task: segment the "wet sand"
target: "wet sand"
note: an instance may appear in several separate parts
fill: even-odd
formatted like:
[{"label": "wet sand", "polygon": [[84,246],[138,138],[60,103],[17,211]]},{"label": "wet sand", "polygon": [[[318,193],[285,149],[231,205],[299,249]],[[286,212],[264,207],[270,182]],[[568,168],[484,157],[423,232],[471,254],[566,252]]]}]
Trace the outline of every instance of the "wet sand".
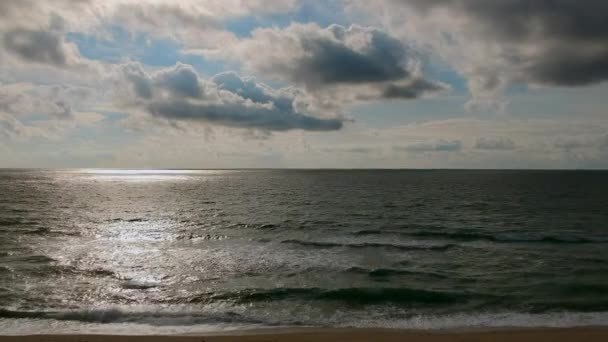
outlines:
[{"label": "wet sand", "polygon": [[293,342],[314,341],[318,342],[333,341],[353,342],[366,341],[388,341],[443,342],[504,342],[508,341],[529,342],[545,342],[564,341],[593,342],[608,341],[608,327],[590,327],[588,328],[564,328],[518,329],[461,331],[411,331],[387,329],[315,329],[250,331],[227,334],[218,334],[178,336],[130,336],[108,335],[40,335],[18,336],[0,336],[0,342],[18,341],[29,342],[124,342],[128,341],[145,342],[226,342],[230,341],[239,342]]}]

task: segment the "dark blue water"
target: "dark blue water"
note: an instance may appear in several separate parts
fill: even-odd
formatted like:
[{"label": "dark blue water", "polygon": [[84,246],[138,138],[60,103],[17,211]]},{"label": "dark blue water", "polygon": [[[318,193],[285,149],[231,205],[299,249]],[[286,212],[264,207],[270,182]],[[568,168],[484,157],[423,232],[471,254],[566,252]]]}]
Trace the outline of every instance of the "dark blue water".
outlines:
[{"label": "dark blue water", "polygon": [[174,171],[76,170],[58,171],[0,170],[0,330],[16,333],[31,331],[49,332],[122,330],[145,332],[182,332],[231,328],[277,326],[359,326],[433,328],[469,326],[523,326],[600,325],[608,322],[608,171],[310,171],[290,170]]}]

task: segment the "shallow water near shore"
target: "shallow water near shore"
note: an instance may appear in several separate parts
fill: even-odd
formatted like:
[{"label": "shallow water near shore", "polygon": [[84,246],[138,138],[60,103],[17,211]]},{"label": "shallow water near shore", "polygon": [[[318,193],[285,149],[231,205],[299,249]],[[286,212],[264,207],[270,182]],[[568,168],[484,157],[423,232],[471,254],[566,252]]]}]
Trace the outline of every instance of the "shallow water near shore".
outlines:
[{"label": "shallow water near shore", "polygon": [[128,331],[156,334],[290,326],[379,327],[414,329],[435,329],[467,327],[607,325],[608,310],[608,171],[576,171],[294,170],[4,170],[0,172],[0,331],[17,334],[26,329],[39,332]]}]

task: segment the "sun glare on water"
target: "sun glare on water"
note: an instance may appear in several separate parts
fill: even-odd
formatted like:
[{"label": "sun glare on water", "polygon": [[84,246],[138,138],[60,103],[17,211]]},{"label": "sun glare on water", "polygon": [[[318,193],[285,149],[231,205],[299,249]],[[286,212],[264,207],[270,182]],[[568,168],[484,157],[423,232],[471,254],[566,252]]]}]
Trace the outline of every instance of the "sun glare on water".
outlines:
[{"label": "sun glare on water", "polygon": [[74,170],[74,173],[94,178],[95,180],[102,181],[116,181],[139,182],[164,181],[170,181],[183,180],[187,179],[191,176],[218,175],[224,174],[228,171],[222,170],[188,170],[166,169],[80,169],[78,170]]}]

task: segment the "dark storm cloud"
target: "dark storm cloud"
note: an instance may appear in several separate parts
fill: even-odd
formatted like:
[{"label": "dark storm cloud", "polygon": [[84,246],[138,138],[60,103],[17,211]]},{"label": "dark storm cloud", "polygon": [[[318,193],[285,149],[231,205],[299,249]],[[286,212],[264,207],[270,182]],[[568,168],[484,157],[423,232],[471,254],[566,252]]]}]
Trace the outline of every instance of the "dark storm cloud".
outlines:
[{"label": "dark storm cloud", "polygon": [[136,102],[152,115],[171,120],[197,121],[233,127],[252,128],[271,131],[284,131],[296,129],[315,131],[340,130],[343,125],[343,120],[336,118],[320,118],[299,111],[296,107],[297,97],[292,90],[276,90],[257,82],[252,78],[243,78],[233,72],[220,73],[209,80],[202,79],[190,65],[179,64],[174,67],[162,70],[152,75],[147,74],[138,63],[127,63],[122,68],[122,73],[131,86],[135,95],[139,98]]},{"label": "dark storm cloud", "polygon": [[574,0],[497,0],[493,1],[481,0],[409,0],[418,7],[427,10],[440,6],[447,6],[465,12],[488,24],[488,28],[504,39],[518,40],[525,39],[541,34],[548,37],[554,37],[566,39],[575,39],[580,38],[591,39],[595,38],[604,39],[608,33],[608,26],[605,21],[608,10],[608,2],[601,0],[590,0],[586,1]]},{"label": "dark storm cloud", "polygon": [[4,34],[3,41],[3,45],[6,50],[18,56],[27,61],[53,65],[61,67],[66,65],[68,60],[61,37],[54,32],[19,29],[15,29]]},{"label": "dark storm cloud", "polygon": [[422,79],[417,79],[407,84],[401,85],[395,84],[391,84],[386,87],[383,92],[383,97],[388,98],[393,98],[414,99],[420,97],[427,92],[435,92],[445,90],[446,86],[440,83],[430,81]]},{"label": "dark storm cloud", "polygon": [[452,16],[462,16],[479,25],[478,29],[490,43],[496,41],[504,46],[522,44],[529,46],[534,50],[531,54],[513,50],[508,57],[513,64],[521,67],[521,78],[537,83],[556,85],[574,86],[595,83],[608,79],[608,1],[600,0],[581,1],[577,0],[499,0],[495,1],[479,0],[411,0],[393,2],[410,4],[426,13],[436,8],[444,7],[450,10]]},{"label": "dark storm cloud", "polygon": [[[608,47],[601,48],[604,50],[595,52],[582,50],[574,50],[569,47],[560,47],[556,48],[548,49],[542,61],[537,61],[524,69],[532,78],[540,83],[556,85],[575,86],[590,84],[608,80]],[[608,37],[604,43],[608,45]]]},{"label": "dark storm cloud", "polygon": [[507,138],[489,138],[483,137],[476,140],[475,148],[485,150],[511,150],[515,149],[515,143],[511,139]]},{"label": "dark storm cloud", "polygon": [[347,34],[352,34],[345,28],[334,24],[327,29],[334,34],[334,39],[327,37],[308,38],[303,36],[302,46],[306,54],[299,63],[295,77],[302,80],[307,79],[311,81],[330,84],[337,83],[359,83],[393,81],[410,75],[404,64],[406,59],[406,51],[401,42],[378,30],[369,30],[368,33],[371,37],[369,44],[364,50],[358,51],[345,44],[344,40]]}]

